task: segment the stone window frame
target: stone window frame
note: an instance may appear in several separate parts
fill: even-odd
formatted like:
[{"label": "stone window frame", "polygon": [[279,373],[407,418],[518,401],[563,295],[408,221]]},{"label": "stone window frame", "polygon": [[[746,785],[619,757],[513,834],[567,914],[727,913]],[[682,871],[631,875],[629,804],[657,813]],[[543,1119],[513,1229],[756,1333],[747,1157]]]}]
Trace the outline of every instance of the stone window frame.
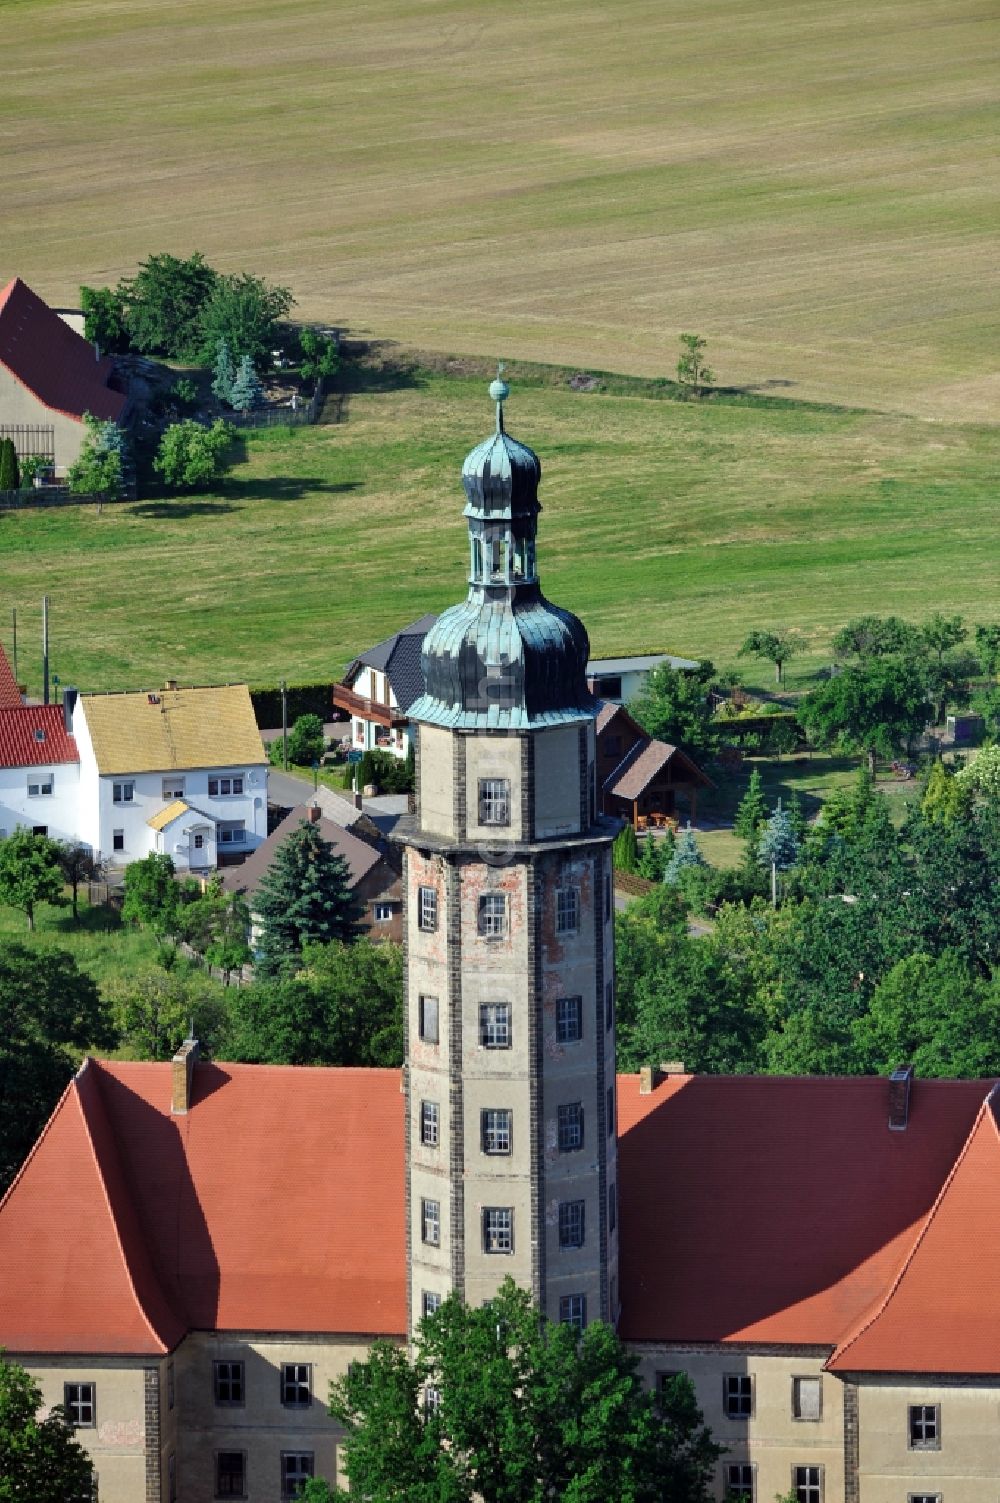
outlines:
[{"label": "stone window frame", "polygon": [[[314,1451],[282,1450],[280,1454],[280,1467],[281,1499],[295,1498],[298,1494],[302,1483],[315,1477],[315,1455]],[[297,1463],[292,1474],[292,1462]]]},{"label": "stone window frame", "polygon": [[[213,1363],[213,1390],[214,1402],[217,1407],[237,1408],[245,1406],[246,1387],[245,1382],[245,1362],[240,1359],[215,1359]],[[234,1387],[237,1391],[237,1396],[233,1396]],[[224,1392],[228,1387],[228,1393]]]},{"label": "stone window frame", "polygon": [[723,1472],[723,1496],[727,1503],[756,1503],[756,1464],[752,1462],[740,1461],[724,1463]]},{"label": "stone window frame", "polygon": [[438,1102],[424,1099],[420,1103],[420,1140],[422,1147],[437,1148],[440,1143],[440,1110]]},{"label": "stone window frame", "polygon": [[[814,1374],[796,1375],[791,1376],[791,1416],[794,1422],[809,1423],[817,1423],[821,1421],[823,1416],[823,1402],[822,1379],[821,1375]],[[817,1393],[817,1412],[813,1414],[805,1414],[801,1412],[801,1384],[815,1384]]]},{"label": "stone window frame", "polygon": [[561,1296],[559,1303],[559,1323],[572,1326],[581,1332],[585,1329],[587,1322],[587,1297],[585,1293],[577,1293]]},{"label": "stone window frame", "polygon": [[74,1429],[91,1429],[97,1427],[96,1412],[96,1382],[92,1381],[64,1382],[64,1407],[68,1420]]},{"label": "stone window frame", "polygon": [[575,1101],[557,1105],[557,1146],[560,1153],[578,1152],[583,1150],[585,1143],[585,1114],[583,1101]]},{"label": "stone window frame", "polygon": [[[509,1156],[512,1152],[513,1122],[513,1112],[511,1108],[496,1107],[482,1109],[480,1115],[480,1131],[482,1152],[489,1156]],[[506,1146],[490,1146],[497,1143],[506,1144]],[[504,1120],[497,1122],[491,1122],[495,1118]]]},{"label": "stone window frame", "polygon": [[438,927],[438,891],[436,887],[427,885],[419,885],[418,890],[418,927],[421,932],[435,932]]},{"label": "stone window frame", "polygon": [[481,826],[496,827],[509,827],[511,823],[511,779],[502,777],[479,777],[478,782],[478,821]]},{"label": "stone window frame", "polygon": [[556,888],[556,933],[561,934],[579,933],[581,916],[581,900],[579,887],[568,885]]},{"label": "stone window frame", "polygon": [[[825,1468],[823,1464],[813,1463],[793,1464],[791,1469],[792,1491],[795,1495],[798,1503],[823,1503],[825,1482]],[[810,1475],[801,1480],[802,1473],[815,1474],[815,1479]]]},{"label": "stone window frame", "polygon": [[581,995],[556,998],[556,1039],[558,1044],[568,1044],[581,1042],[583,1038],[583,999]]},{"label": "stone window frame", "polygon": [[508,895],[504,892],[493,891],[481,894],[478,901],[477,922],[477,931],[479,936],[489,940],[497,940],[507,937],[509,922],[509,908]]},{"label": "stone window frame", "polygon": [[312,1374],[312,1363],[286,1362],[281,1364],[280,1383],[281,1405],[286,1408],[302,1409],[311,1407],[313,1397]]},{"label": "stone window frame", "polygon": [[511,1256],[514,1252],[514,1208],[510,1206],[483,1206],[482,1211],[482,1238],[483,1252],[488,1255]]},{"label": "stone window frame", "polygon": [[[217,1449],[214,1453],[214,1498],[247,1498],[247,1450],[238,1448]],[[239,1477],[228,1477],[223,1485],[223,1474],[221,1467],[223,1457],[240,1457]],[[232,1485],[238,1480],[239,1489]]]},{"label": "stone window frame", "polygon": [[[512,1048],[513,1016],[511,1002],[499,1000],[491,1002],[481,1003],[479,1009],[479,1046],[489,1050],[503,1050]],[[505,1009],[506,1017],[502,1027],[498,1018],[487,1016],[487,1009]]]},{"label": "stone window frame", "polygon": [[745,1421],[753,1418],[755,1414],[756,1388],[754,1374],[744,1373],[723,1373],[723,1413],[728,1420]]},{"label": "stone window frame", "polygon": [[941,1404],[912,1404],[907,1406],[907,1430],[908,1450],[941,1450]]},{"label": "stone window frame", "polygon": [[441,1246],[441,1231],[440,1202],[427,1198],[421,1198],[421,1240],[424,1245],[437,1247]]},{"label": "stone window frame", "polygon": [[583,1198],[574,1200],[560,1202],[558,1208],[558,1241],[561,1250],[579,1250],[585,1246],[586,1232],[586,1202]]},{"label": "stone window frame", "polygon": [[436,1291],[423,1290],[421,1300],[422,1318],[426,1319],[440,1308],[442,1301],[442,1297],[440,1293]]},{"label": "stone window frame", "polygon": [[437,1045],[440,1041],[440,1006],[438,997],[421,993],[418,999],[418,1032],[421,1042]]}]

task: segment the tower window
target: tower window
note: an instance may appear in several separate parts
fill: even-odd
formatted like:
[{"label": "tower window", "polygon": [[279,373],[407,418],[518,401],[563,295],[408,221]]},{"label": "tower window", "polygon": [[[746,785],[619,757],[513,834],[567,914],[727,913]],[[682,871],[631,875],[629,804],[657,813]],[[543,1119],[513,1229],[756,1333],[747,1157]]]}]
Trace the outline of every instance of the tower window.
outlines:
[{"label": "tower window", "polygon": [[616,1228],[617,1218],[617,1199],[616,1184],[610,1184],[608,1191],[608,1223],[610,1232],[614,1232]]},{"label": "tower window", "polygon": [[584,1142],[584,1110],[581,1102],[574,1102],[558,1106],[558,1148],[561,1153],[581,1150]]},{"label": "tower window", "polygon": [[582,997],[577,996],[556,999],[556,1022],[557,1042],[562,1043],[576,1042],[582,1040]]},{"label": "tower window", "polygon": [[744,1374],[725,1374],[724,1379],[724,1413],[728,1419],[750,1419],[754,1412],[754,1388],[752,1375]]},{"label": "tower window", "polygon": [[307,1481],[314,1476],[314,1454],[302,1452],[282,1452],[281,1457],[281,1470],[282,1498],[293,1498],[298,1495]]},{"label": "tower window", "polygon": [[507,931],[507,898],[505,893],[487,893],[479,897],[478,918],[478,931],[481,936],[491,938],[502,937]]},{"label": "tower window", "polygon": [[437,1200],[421,1199],[422,1239],[423,1243],[432,1246],[440,1246],[440,1204]]},{"label": "tower window", "polygon": [[311,1384],[311,1364],[285,1363],[282,1367],[281,1392],[281,1403],[287,1407],[309,1407],[312,1401]]},{"label": "tower window", "polygon": [[806,1466],[796,1466],[792,1468],[793,1491],[798,1503],[822,1503],[823,1489],[822,1483],[823,1469],[820,1465],[810,1465]]},{"label": "tower window", "polygon": [[725,1493],[726,1503],[755,1503],[756,1498],[755,1479],[755,1468],[752,1464],[742,1463],[728,1463],[725,1468]]},{"label": "tower window", "polygon": [[940,1410],[938,1405],[910,1405],[908,1411],[908,1432],[910,1449],[940,1449]]},{"label": "tower window", "polygon": [[418,925],[421,930],[427,932],[436,930],[438,925],[438,894],[435,888],[427,886],[421,886],[418,890]]},{"label": "tower window", "polygon": [[614,987],[613,982],[609,980],[605,986],[605,1029],[610,1032],[614,1022]]},{"label": "tower window", "polygon": [[614,1086],[609,1086],[607,1090],[606,1099],[607,1133],[609,1137],[613,1135],[615,1131],[616,1121],[616,1109],[615,1090]]},{"label": "tower window", "polygon": [[511,1005],[506,1002],[480,1004],[479,1014],[480,1032],[480,1045],[488,1049],[510,1049],[512,1037],[511,1014]]},{"label": "tower window", "polygon": [[507,1155],[511,1153],[512,1135],[512,1112],[507,1109],[484,1109],[481,1113],[481,1136],[483,1152],[488,1155]]},{"label": "tower window", "polygon": [[793,1377],[792,1382],[792,1411],[794,1419],[816,1421],[821,1420],[822,1402],[821,1379],[818,1375],[807,1377]]},{"label": "tower window", "polygon": [[578,1331],[582,1331],[586,1325],[586,1296],[582,1293],[560,1297],[560,1323],[574,1326]]},{"label": "tower window", "polygon": [[96,1387],[94,1383],[69,1383],[64,1385],[64,1405],[68,1419],[75,1428],[91,1428],[95,1426],[96,1402],[95,1397]]},{"label": "tower window", "polygon": [[509,1254],[513,1253],[513,1207],[484,1207],[483,1212],[483,1247],[485,1253]]},{"label": "tower window", "polygon": [[558,1223],[560,1248],[582,1248],[585,1240],[585,1201],[577,1200],[559,1203]]},{"label": "tower window", "polygon": [[611,874],[609,873],[605,875],[605,922],[610,921],[612,913],[612,903],[613,887]]},{"label": "tower window", "polygon": [[423,1291],[422,1296],[422,1314],[424,1318],[431,1316],[440,1308],[442,1302],[440,1293],[429,1291]]},{"label": "tower window", "polygon": [[558,889],[557,894],[556,917],[556,928],[558,933],[576,932],[579,928],[580,918],[580,897],[578,889],[571,887]]},{"label": "tower window", "polygon": [[419,1037],[425,1042],[435,1044],[439,1043],[439,1005],[438,998],[421,994],[419,998]]},{"label": "tower window", "polygon": [[510,826],[510,779],[492,778],[480,778],[479,783],[479,821],[481,825],[498,826]]},{"label": "tower window", "polygon": [[217,1498],[244,1498],[246,1494],[246,1454],[242,1451],[222,1451],[215,1454],[216,1487],[215,1494]]},{"label": "tower window", "polygon": [[220,1405],[242,1405],[244,1401],[244,1363],[240,1361],[216,1361],[214,1365],[214,1384],[215,1404]]},{"label": "tower window", "polygon": [[420,1133],[421,1142],[424,1146],[437,1147],[439,1143],[439,1108],[438,1103],[429,1101],[421,1101]]}]

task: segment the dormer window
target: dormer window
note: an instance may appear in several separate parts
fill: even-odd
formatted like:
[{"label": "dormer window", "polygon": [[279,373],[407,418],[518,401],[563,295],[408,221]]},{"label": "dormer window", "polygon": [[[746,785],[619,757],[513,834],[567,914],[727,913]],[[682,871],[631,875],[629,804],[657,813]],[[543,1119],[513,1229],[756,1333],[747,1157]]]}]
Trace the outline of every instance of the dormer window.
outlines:
[{"label": "dormer window", "polygon": [[34,739],[36,742],[43,743],[46,739],[46,734],[44,729],[40,728],[36,728],[34,731]]}]

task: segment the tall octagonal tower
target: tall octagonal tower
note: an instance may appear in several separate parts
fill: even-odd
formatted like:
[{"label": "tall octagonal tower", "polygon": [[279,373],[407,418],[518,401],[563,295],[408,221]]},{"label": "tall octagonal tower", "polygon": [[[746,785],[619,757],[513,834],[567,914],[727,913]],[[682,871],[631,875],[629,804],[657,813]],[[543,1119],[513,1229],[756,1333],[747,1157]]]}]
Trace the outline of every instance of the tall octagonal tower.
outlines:
[{"label": "tall octagonal tower", "polygon": [[578,618],[544,600],[535,567],[540,460],[505,432],[503,406],[509,390],[499,377],[489,390],[496,403],[496,431],[469,454],[462,469],[471,549],[467,600],[443,613],[425,640],[422,659],[426,690],[409,711],[417,727],[416,813],[398,827],[405,849],[407,1216],[410,1329],[452,1289],[474,1305],[491,1297],[507,1274],[528,1289],[553,1321],[616,1320],[618,1312],[612,840],[618,825],[598,814],[595,779],[595,705],[586,685],[588,638]]}]

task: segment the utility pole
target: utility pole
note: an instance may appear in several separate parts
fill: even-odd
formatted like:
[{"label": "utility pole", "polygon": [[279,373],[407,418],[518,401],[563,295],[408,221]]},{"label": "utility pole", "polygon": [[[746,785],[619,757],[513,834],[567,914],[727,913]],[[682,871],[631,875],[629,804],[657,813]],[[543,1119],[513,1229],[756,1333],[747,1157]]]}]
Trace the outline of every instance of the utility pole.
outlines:
[{"label": "utility pole", "polygon": [[285,679],[281,679],[280,683],[282,712],[282,743],[283,749],[282,760],[284,771],[288,771],[288,735],[287,712],[287,688]]},{"label": "utility pole", "polygon": [[43,614],[42,640],[43,658],[43,703],[47,706],[50,702],[49,663],[49,632],[48,615],[49,597],[45,595],[42,602]]},{"label": "utility pole", "polygon": [[13,662],[12,660],[13,673],[15,684],[19,683],[18,672],[17,626],[17,613],[16,608],[12,608],[12,627],[13,633],[12,654]]}]

